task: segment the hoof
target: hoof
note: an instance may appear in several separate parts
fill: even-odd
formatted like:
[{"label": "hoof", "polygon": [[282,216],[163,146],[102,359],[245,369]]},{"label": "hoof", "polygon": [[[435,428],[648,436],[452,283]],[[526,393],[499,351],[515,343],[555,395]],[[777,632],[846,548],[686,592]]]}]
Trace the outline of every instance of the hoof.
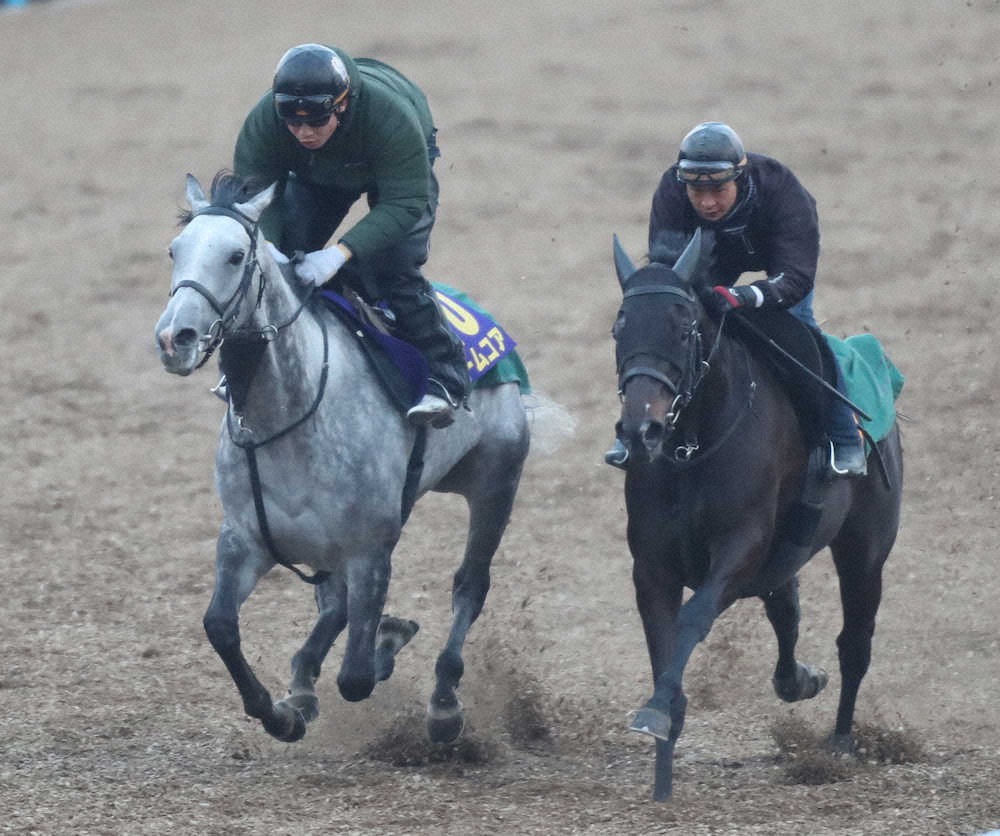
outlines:
[{"label": "hoof", "polygon": [[834,733],[830,737],[827,742],[828,749],[835,754],[847,755],[856,753],[856,743],[851,734],[838,734]]},{"label": "hoof", "polygon": [[304,737],[306,730],[306,721],[300,711],[282,700],[274,704],[274,711],[273,722],[269,723],[263,720],[264,729],[276,739],[289,743],[298,741]]},{"label": "hoof", "polygon": [[670,741],[671,721],[668,715],[657,709],[647,706],[638,711],[628,730],[654,737],[659,740]]},{"label": "hoof", "polygon": [[419,626],[417,622],[384,614],[379,623],[376,636],[376,652],[388,651],[394,655],[408,643],[419,630]]},{"label": "hoof", "polygon": [[456,699],[454,705],[447,707],[435,706],[433,699],[429,704],[427,714],[427,720],[428,736],[433,743],[440,744],[450,743],[458,739],[464,728],[464,712],[461,702]]},{"label": "hoof", "polygon": [[394,669],[394,660],[397,653],[409,642],[419,629],[417,622],[386,615],[380,621],[376,637],[375,674],[376,681],[383,681],[389,678]]},{"label": "hoof", "polygon": [[298,711],[302,716],[305,722],[308,723],[314,720],[319,716],[318,699],[314,694],[301,694],[295,695],[289,694],[276,705],[287,705],[293,710]]},{"label": "hoof", "polygon": [[828,683],[828,673],[821,668],[798,662],[796,672],[792,677],[781,679],[775,677],[772,681],[774,689],[779,698],[786,702],[794,702],[814,698]]}]

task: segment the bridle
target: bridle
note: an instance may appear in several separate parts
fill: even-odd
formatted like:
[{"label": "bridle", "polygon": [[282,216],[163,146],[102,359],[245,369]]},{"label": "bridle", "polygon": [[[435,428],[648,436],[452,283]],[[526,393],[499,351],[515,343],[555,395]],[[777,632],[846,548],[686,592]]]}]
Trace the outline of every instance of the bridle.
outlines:
[{"label": "bridle", "polygon": [[257,247],[259,223],[233,208],[210,205],[193,213],[191,220],[202,215],[217,215],[231,218],[239,223],[250,239],[250,249],[239,285],[231,296],[223,304],[203,283],[190,279],[181,280],[170,291],[171,298],[180,288],[188,287],[194,290],[206,300],[219,317],[211,323],[206,333],[199,338],[199,349],[204,355],[195,368],[201,368],[229,335],[248,341],[258,339],[269,342],[276,338],[281,330],[293,323],[305,308],[315,289],[311,288],[304,296],[298,308],[283,322],[276,324],[269,323],[259,328],[232,328],[233,324],[239,316],[242,305],[250,291],[255,273],[260,277],[255,309],[260,307],[266,287],[266,279],[257,259]]},{"label": "bridle", "polygon": [[[189,279],[179,281],[170,291],[171,298],[180,288],[188,287],[194,290],[203,297],[217,314],[219,318],[211,323],[206,334],[199,338],[199,349],[204,355],[195,368],[201,368],[208,360],[223,341],[232,324],[238,316],[243,302],[249,292],[255,272],[260,272],[257,257],[257,232],[260,224],[234,209],[218,206],[207,206],[197,211],[191,216],[191,220],[201,215],[221,215],[237,221],[247,234],[250,240],[250,250],[239,285],[227,301],[223,303],[202,283]],[[261,271],[261,279],[256,306],[260,305],[264,289],[263,275]]]},{"label": "bridle", "polygon": [[[625,384],[633,377],[645,376],[664,384],[675,397],[667,416],[671,428],[675,426],[682,410],[694,397],[699,386],[710,368],[710,363],[719,345],[719,335],[707,357],[703,357],[702,335],[697,318],[692,314],[688,330],[688,343],[690,347],[682,365],[680,375],[674,379],[652,366],[644,365],[628,367],[629,361],[638,355],[658,358],[675,365],[673,358],[667,357],[657,347],[640,346],[619,360],[619,398],[624,399]],[[645,285],[625,290],[623,299],[652,294],[670,294],[681,297],[691,307],[695,302],[695,296],[690,292],[672,285]]]},{"label": "bridle", "polygon": [[[697,316],[692,312],[688,327],[688,350],[683,362],[679,364],[672,358],[664,355],[657,347],[638,346],[618,362],[619,398],[624,402],[626,382],[635,377],[644,376],[662,383],[675,396],[665,417],[667,437],[673,434],[683,411],[694,399],[700,386],[708,374],[721,344],[726,315],[721,319],[710,349],[705,356],[703,337]],[[688,305],[689,310],[694,307],[696,300],[692,292],[673,285],[662,284],[640,286],[624,290],[623,299],[650,294],[670,294],[681,297]],[[680,374],[675,380],[654,367],[647,365],[628,366],[628,361],[637,356],[654,357],[680,367]],[[674,449],[673,460],[675,464],[688,463],[700,448],[696,437],[692,436]],[[703,450],[696,461],[702,461],[721,446],[736,428],[748,410],[741,410],[735,420],[709,448]],[[756,388],[750,368],[749,356],[744,348],[744,354],[747,364],[748,395],[746,405],[751,407]]]}]

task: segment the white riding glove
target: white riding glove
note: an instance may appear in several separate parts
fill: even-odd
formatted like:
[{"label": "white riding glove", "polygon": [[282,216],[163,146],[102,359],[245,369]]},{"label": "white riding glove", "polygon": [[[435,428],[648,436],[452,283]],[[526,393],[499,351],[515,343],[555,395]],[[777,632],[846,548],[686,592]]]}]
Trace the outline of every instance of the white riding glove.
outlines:
[{"label": "white riding glove", "polygon": [[295,265],[295,273],[298,278],[305,283],[314,286],[320,286],[334,276],[347,260],[345,253],[336,245],[328,248],[307,253],[301,262]]}]

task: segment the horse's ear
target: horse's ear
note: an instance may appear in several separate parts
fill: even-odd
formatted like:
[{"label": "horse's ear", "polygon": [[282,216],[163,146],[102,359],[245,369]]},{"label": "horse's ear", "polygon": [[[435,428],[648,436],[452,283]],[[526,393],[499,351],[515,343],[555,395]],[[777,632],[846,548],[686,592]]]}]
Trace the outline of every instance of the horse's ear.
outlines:
[{"label": "horse's ear", "polygon": [[698,267],[701,260],[703,246],[702,229],[698,227],[685,248],[672,267],[674,274],[684,282],[689,284]]},{"label": "horse's ear", "polygon": [[255,222],[259,220],[260,216],[273,200],[277,186],[277,182],[275,182],[249,200],[244,203],[235,204],[234,208]]},{"label": "horse's ear", "polygon": [[615,267],[618,279],[623,288],[627,279],[634,273],[636,268],[622,246],[618,238],[617,234],[613,234],[613,250]]},{"label": "horse's ear", "polygon": [[186,176],[186,196],[192,211],[196,213],[202,209],[209,205],[198,180],[189,172]]}]

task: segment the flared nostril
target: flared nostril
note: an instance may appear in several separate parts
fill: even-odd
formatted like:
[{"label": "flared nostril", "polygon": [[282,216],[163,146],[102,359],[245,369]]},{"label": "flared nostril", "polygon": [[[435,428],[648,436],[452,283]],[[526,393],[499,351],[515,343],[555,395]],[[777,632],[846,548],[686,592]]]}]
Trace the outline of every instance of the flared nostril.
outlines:
[{"label": "flared nostril", "polygon": [[185,350],[193,347],[197,342],[198,336],[195,330],[190,328],[186,328],[179,331],[173,338],[173,344],[175,348]]},{"label": "flared nostril", "polygon": [[664,436],[664,427],[662,423],[657,421],[645,421],[640,428],[640,436],[645,447],[649,451],[653,451],[662,443]]}]

